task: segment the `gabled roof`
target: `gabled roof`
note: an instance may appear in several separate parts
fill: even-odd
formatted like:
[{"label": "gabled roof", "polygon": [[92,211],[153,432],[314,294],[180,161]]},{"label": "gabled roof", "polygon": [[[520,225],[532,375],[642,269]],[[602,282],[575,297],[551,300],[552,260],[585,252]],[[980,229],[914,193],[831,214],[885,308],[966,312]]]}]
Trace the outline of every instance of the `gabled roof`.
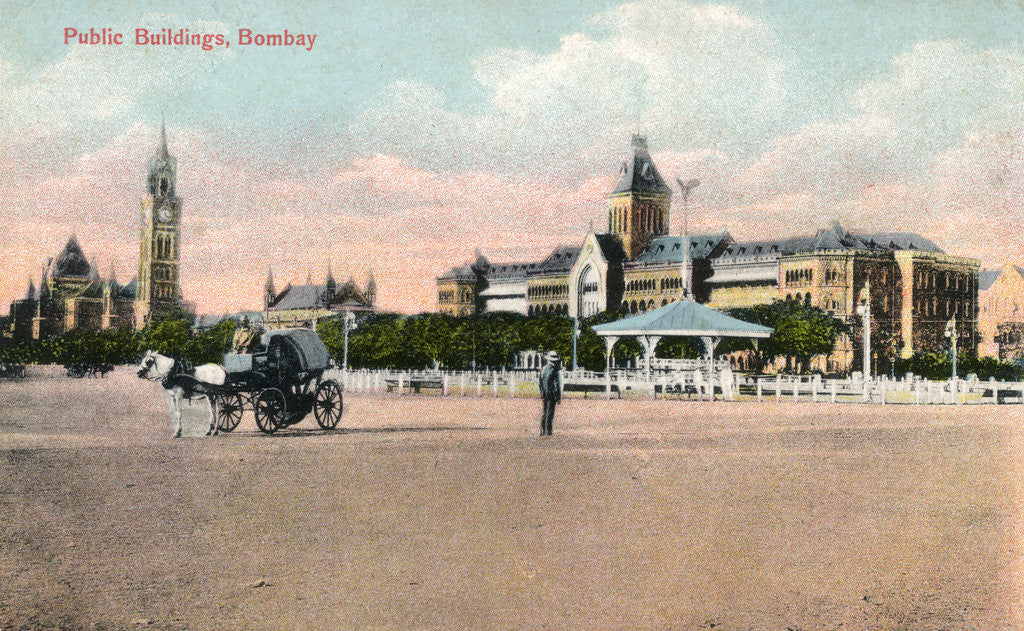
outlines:
[{"label": "gabled roof", "polygon": [[650,335],[675,336],[718,336],[768,338],[771,334],[773,329],[760,325],[742,321],[689,300],[675,302],[663,307],[641,314],[593,327],[594,332],[602,336],[627,336]]},{"label": "gabled roof", "polygon": [[88,279],[91,275],[92,269],[74,235],[73,234],[53,262],[52,273],[52,278],[64,278],[71,277]]},{"label": "gabled roof", "polygon": [[105,283],[101,281],[94,281],[90,283],[80,291],[78,295],[87,298],[103,298],[105,287]]},{"label": "gabled roof", "polygon": [[580,246],[574,246],[560,245],[553,250],[545,259],[536,264],[535,269],[530,273],[537,274],[543,274],[568,272],[575,263],[581,250]]},{"label": "gabled roof", "polygon": [[889,233],[875,233],[860,235],[860,239],[871,246],[891,250],[915,250],[938,253],[944,253],[936,244],[918,234],[912,233],[893,232]]},{"label": "gabled roof", "polygon": [[632,192],[670,194],[671,190],[665,183],[660,174],[655,167],[648,152],[645,136],[634,135],[632,139],[633,153],[632,157],[624,162],[620,170],[620,178],[611,194],[616,194]]},{"label": "gabled roof", "polygon": [[978,286],[979,291],[985,291],[991,288],[991,287],[1001,274],[1002,270],[1000,268],[995,270],[983,270],[979,271]]},{"label": "gabled roof", "polygon": [[319,285],[296,285],[287,287],[277,298],[274,304],[269,307],[271,311],[295,309],[309,309],[322,308],[327,306],[326,288]]},{"label": "gabled roof", "polygon": [[[648,264],[677,263],[683,262],[682,236],[666,236],[657,237],[651,241],[647,247],[637,255],[633,262]],[[729,235],[726,231],[714,233],[687,235],[687,239],[689,246],[689,258],[694,259],[708,259],[714,251]]]},{"label": "gabled roof", "polygon": [[728,257],[778,255],[784,255],[825,250],[886,250],[890,251],[909,250],[942,253],[941,249],[932,242],[914,233],[893,232],[889,233],[874,233],[859,235],[848,232],[835,222],[831,227],[818,231],[815,235],[776,240],[735,243],[729,246],[723,256]]},{"label": "gabled roof", "polygon": [[612,233],[594,234],[603,256],[608,263],[621,263],[629,259],[622,245],[619,235]]},{"label": "gabled roof", "polygon": [[540,264],[536,262],[509,262],[505,263],[491,263],[486,277],[490,280],[506,280],[525,279],[528,273],[533,271]]},{"label": "gabled roof", "polygon": [[454,267],[439,277],[438,280],[466,280],[471,281],[475,280],[475,275],[468,263],[460,266]]}]

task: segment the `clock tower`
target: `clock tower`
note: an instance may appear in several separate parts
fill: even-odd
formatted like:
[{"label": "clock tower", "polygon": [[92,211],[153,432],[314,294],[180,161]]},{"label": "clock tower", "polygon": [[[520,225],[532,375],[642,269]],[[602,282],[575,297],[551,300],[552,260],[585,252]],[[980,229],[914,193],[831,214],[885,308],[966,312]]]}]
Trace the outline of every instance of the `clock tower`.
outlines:
[{"label": "clock tower", "polygon": [[138,281],[136,293],[136,327],[141,328],[150,320],[163,314],[179,310],[182,305],[179,283],[179,246],[181,201],[176,194],[176,160],[168,152],[165,126],[161,125],[160,143],[155,155],[149,160],[146,193],[141,202],[141,233]]}]

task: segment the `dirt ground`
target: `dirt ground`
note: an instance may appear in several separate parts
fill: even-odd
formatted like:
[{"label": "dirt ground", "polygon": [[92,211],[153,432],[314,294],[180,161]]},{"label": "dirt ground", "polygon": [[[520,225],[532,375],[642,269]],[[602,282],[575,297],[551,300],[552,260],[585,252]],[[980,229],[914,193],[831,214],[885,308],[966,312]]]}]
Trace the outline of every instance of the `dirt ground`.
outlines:
[{"label": "dirt ground", "polygon": [[200,409],[188,411],[187,438],[175,440],[159,388],[122,369],[106,379],[37,378],[0,384],[0,628],[301,629],[1022,629],[1024,406],[938,407],[569,399],[558,409],[553,438],[538,438],[539,400],[349,394],[339,432],[322,432],[312,419],[271,438],[258,433],[250,413],[234,433],[204,439]]}]

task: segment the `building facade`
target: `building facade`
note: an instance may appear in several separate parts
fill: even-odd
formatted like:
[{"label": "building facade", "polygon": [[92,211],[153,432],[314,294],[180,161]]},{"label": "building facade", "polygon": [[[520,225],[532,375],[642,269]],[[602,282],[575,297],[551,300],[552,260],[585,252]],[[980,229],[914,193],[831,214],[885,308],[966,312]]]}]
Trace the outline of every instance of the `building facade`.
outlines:
[{"label": "building facade", "polygon": [[140,328],[153,318],[181,311],[183,306],[179,282],[179,251],[181,212],[181,200],[176,194],[176,159],[169,154],[165,129],[162,125],[160,141],[156,154],[150,159],[145,195],[140,204],[141,233],[137,282],[136,325]]},{"label": "building facade", "polygon": [[4,335],[20,340],[44,338],[74,330],[96,330],[133,327],[142,328],[151,318],[188,310],[181,298],[179,283],[179,244],[181,201],[176,194],[176,162],[167,149],[166,130],[162,127],[157,151],[149,161],[145,195],[141,203],[141,219],[139,275],[125,285],[118,284],[112,269],[106,278],[101,278],[95,265],[88,260],[76,236],[72,235],[62,249],[43,265],[38,286],[31,279],[24,297],[12,302]]},{"label": "building facade", "polygon": [[822,309],[850,326],[851,335],[841,335],[833,354],[819,361],[818,369],[829,372],[845,371],[859,362],[862,324],[856,308],[870,300],[873,364],[886,363],[924,351],[942,350],[950,344],[944,334],[947,324],[955,318],[960,348],[973,348],[976,343],[978,260],[951,256],[923,237],[908,233],[881,233],[854,235],[836,224],[809,236],[771,241],[733,243],[711,261],[709,307],[720,309],[747,307],[779,301],[791,301]]},{"label": "building facade", "polygon": [[74,330],[97,330],[113,328],[129,328],[133,326],[136,291],[135,281],[121,287],[112,271],[106,279],[101,278],[94,265],[89,262],[77,240],[73,234],[59,253],[48,261],[41,272],[39,288],[31,279],[24,297],[11,303],[7,329],[3,334],[17,340],[40,339]]},{"label": "building facade", "polygon": [[[453,268],[437,279],[438,311],[452,315],[465,315],[502,310],[530,315],[551,314],[585,318],[612,308],[635,313],[666,304],[685,295],[706,296],[705,282],[710,273],[709,259],[732,241],[726,233],[673,237],[668,235],[672,192],[652,162],[645,137],[637,135],[631,141],[632,152],[619,169],[619,179],[608,196],[608,231],[601,233],[591,230],[579,245],[560,245],[539,262],[494,263],[478,252],[475,261]],[[686,250],[681,245],[684,240],[690,245]]]},{"label": "building facade", "polygon": [[263,297],[264,307],[262,320],[265,327],[269,329],[304,327],[314,328],[318,320],[335,317],[348,313],[363,316],[376,311],[377,286],[372,270],[368,275],[365,287],[361,289],[351,277],[340,287],[335,280],[329,264],[324,283],[314,284],[309,274],[304,284],[296,285],[289,283],[279,292],[275,289],[272,269],[268,271]]},{"label": "building facade", "polygon": [[[834,352],[814,367],[829,372],[846,371],[860,361],[863,345],[858,306],[870,303],[873,363],[948,348],[947,324],[954,320],[961,349],[977,345],[979,260],[949,255],[923,237],[909,233],[853,234],[837,224],[807,236],[761,241],[736,242],[727,231],[681,236],[668,235],[671,192],[654,165],[644,137],[633,136],[631,154],[619,170],[619,179],[608,196],[608,230],[604,233],[589,232],[579,246],[560,246],[541,262],[495,264],[479,254],[475,263],[458,266],[437,279],[439,310],[456,316],[505,309],[529,315],[552,313],[584,318],[614,308],[624,313],[639,313],[687,298],[720,310],[788,301],[822,309],[848,324],[851,332],[840,336]],[[1024,286],[1022,282],[1020,304],[1024,306]]]},{"label": "building facade", "polygon": [[978,352],[980,356],[996,358],[1002,361],[1015,361],[1024,358],[1024,268],[1013,265],[1007,265],[999,269],[982,271],[979,276],[979,310],[978,325],[979,339]]}]

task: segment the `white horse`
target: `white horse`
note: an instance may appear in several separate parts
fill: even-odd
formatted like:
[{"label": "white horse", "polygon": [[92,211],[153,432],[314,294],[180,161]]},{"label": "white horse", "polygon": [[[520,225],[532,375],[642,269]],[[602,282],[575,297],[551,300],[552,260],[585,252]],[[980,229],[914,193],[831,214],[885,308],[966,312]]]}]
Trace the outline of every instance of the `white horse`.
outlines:
[{"label": "white horse", "polygon": [[223,367],[213,364],[206,364],[193,368],[186,362],[148,350],[138,365],[138,377],[160,382],[167,394],[169,406],[175,422],[175,439],[182,436],[181,405],[183,400],[197,398],[206,398],[209,404],[210,414],[210,423],[207,435],[218,435],[217,402],[218,387],[224,385],[227,374]]}]

